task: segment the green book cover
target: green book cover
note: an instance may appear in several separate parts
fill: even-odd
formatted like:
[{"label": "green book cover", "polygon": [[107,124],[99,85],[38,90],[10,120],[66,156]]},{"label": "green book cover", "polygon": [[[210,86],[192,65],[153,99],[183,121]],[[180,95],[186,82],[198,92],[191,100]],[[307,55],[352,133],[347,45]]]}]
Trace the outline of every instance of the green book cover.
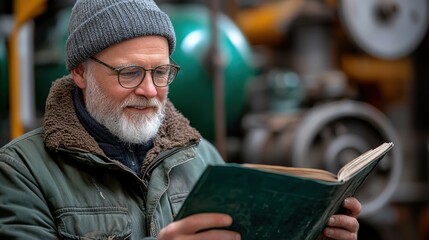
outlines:
[{"label": "green book cover", "polygon": [[228,163],[224,165],[208,166],[188,196],[175,219],[177,220],[196,213],[205,213],[209,212],[226,213],[232,216],[234,222],[228,229],[240,232],[243,240],[280,239],[316,239],[324,228],[330,216],[339,211],[343,201],[347,197],[352,196],[381,159],[393,147],[393,143],[385,143],[376,149],[369,151],[347,164],[348,170],[342,170],[350,173],[344,175],[342,179],[332,179],[328,181],[286,173],[278,173],[246,166],[239,164]]}]

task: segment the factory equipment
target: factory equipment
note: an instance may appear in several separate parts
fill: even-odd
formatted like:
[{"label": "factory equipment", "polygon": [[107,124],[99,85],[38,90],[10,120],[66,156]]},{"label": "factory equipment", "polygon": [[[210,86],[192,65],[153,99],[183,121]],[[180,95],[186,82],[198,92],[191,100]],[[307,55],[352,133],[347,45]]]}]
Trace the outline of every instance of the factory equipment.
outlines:
[{"label": "factory equipment", "polygon": [[370,184],[364,185],[358,196],[364,206],[360,216],[365,217],[375,213],[388,203],[397,187],[401,176],[402,166],[402,155],[401,142],[389,120],[378,110],[366,103],[348,100],[321,104],[309,109],[302,109],[292,114],[265,114],[247,115],[243,121],[247,129],[243,147],[243,156],[248,162],[325,169],[335,173],[346,163],[368,150],[384,142],[394,142],[395,146],[392,153],[387,156],[380,164],[369,178]]},{"label": "factory equipment", "polygon": [[[408,82],[413,80],[412,62],[410,56],[426,35],[428,23],[428,2],[424,0],[410,1],[390,0],[368,1],[340,0],[336,5],[329,1],[269,1],[270,7],[262,6],[258,9],[245,10],[246,18],[263,15],[265,10],[275,6],[280,7],[287,2],[296,6],[295,11],[288,16],[270,16],[272,26],[277,26],[276,30],[266,35],[276,41],[276,45],[271,45],[275,67],[267,70],[254,81],[249,93],[249,110],[243,119],[243,127],[246,133],[242,148],[243,160],[249,162],[321,168],[335,172],[347,161],[380,142],[389,141],[395,142],[394,151],[385,159],[358,194],[363,203],[362,217],[382,231],[390,228],[381,226],[390,226],[400,219],[390,207],[397,197],[398,190],[406,191],[405,187],[415,185],[404,182],[404,169],[417,162],[409,159],[404,163],[403,139],[399,134],[402,126],[394,125],[385,111],[391,102],[403,101]],[[241,21],[242,15],[238,14],[239,23],[251,42],[260,43],[262,38],[253,38],[258,35],[246,22]],[[284,47],[279,45],[278,33],[282,33]],[[401,120],[407,114],[397,113]],[[380,217],[379,211],[384,211],[386,217]],[[276,10],[274,14],[279,14],[286,11]],[[382,234],[389,233],[392,238],[392,231],[387,230]],[[299,85],[291,84],[298,78]],[[263,103],[257,101],[253,98],[264,99]],[[274,41],[264,40],[268,44]]]},{"label": "factory equipment", "polygon": [[429,18],[428,11],[429,5],[427,0],[376,0],[343,0],[339,2],[339,13],[342,21],[351,37],[356,43],[361,48],[370,54],[381,58],[390,59],[405,57],[414,51],[421,42],[425,35],[427,30]]}]

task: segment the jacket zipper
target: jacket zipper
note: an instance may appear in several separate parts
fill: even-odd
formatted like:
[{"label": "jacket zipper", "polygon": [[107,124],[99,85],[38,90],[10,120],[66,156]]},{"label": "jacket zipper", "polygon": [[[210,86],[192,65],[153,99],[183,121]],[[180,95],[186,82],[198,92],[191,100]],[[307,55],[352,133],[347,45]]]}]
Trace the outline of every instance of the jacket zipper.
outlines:
[{"label": "jacket zipper", "polygon": [[[185,150],[195,146],[199,143],[195,143],[190,143],[189,145],[172,149],[164,155],[157,158],[148,166],[144,172],[143,177],[143,183],[145,187],[147,193],[149,178],[153,170],[161,163],[167,158],[183,150]],[[146,226],[146,231],[151,233],[151,235],[155,235],[155,227],[151,227],[150,225],[153,224],[153,214],[151,217],[147,216],[149,220],[147,221]],[[146,203],[146,196],[144,196],[144,199]],[[148,212],[145,213],[148,214]]]},{"label": "jacket zipper", "polygon": [[143,174],[143,184],[146,190],[147,190],[148,186],[149,178],[153,170],[161,163],[167,158],[183,150],[188,149],[197,145],[197,143],[192,143],[186,146],[175,148],[171,150],[162,156],[154,159],[155,160],[151,162],[145,170]]},{"label": "jacket zipper", "polygon": [[132,169],[134,172],[135,168],[135,164],[136,166],[138,159],[137,161],[136,157],[134,153],[134,149],[131,146],[131,145],[127,147],[127,152],[125,156],[127,162],[132,166]]}]

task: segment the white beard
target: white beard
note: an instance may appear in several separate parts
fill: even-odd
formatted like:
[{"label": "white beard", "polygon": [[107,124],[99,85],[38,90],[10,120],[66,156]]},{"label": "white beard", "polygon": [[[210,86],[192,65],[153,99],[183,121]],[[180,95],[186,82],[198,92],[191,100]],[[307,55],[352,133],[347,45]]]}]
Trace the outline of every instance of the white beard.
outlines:
[{"label": "white beard", "polygon": [[[105,126],[110,132],[124,142],[137,144],[147,142],[155,137],[164,119],[165,100],[161,102],[155,98],[149,99],[132,95],[126,99],[118,106],[102,91],[93,77],[90,69],[86,75],[87,87],[85,98],[85,102],[87,110],[92,117],[98,122]],[[124,110],[126,106],[153,107],[157,110],[156,113],[145,114],[124,114]]]}]

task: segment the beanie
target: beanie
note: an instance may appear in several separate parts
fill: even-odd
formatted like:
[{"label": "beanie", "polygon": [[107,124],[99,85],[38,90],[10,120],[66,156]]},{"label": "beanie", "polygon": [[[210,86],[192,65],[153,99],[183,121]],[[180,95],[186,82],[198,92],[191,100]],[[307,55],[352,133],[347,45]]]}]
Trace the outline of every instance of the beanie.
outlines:
[{"label": "beanie", "polygon": [[108,47],[126,40],[142,36],[156,35],[164,37],[168,40],[169,48],[169,54],[171,55],[175,48],[176,40],[175,33],[170,18],[163,12],[159,8],[153,0],[77,0],[72,10],[69,23],[68,36],[66,43],[66,65],[68,72],[76,67],[81,63]]}]

